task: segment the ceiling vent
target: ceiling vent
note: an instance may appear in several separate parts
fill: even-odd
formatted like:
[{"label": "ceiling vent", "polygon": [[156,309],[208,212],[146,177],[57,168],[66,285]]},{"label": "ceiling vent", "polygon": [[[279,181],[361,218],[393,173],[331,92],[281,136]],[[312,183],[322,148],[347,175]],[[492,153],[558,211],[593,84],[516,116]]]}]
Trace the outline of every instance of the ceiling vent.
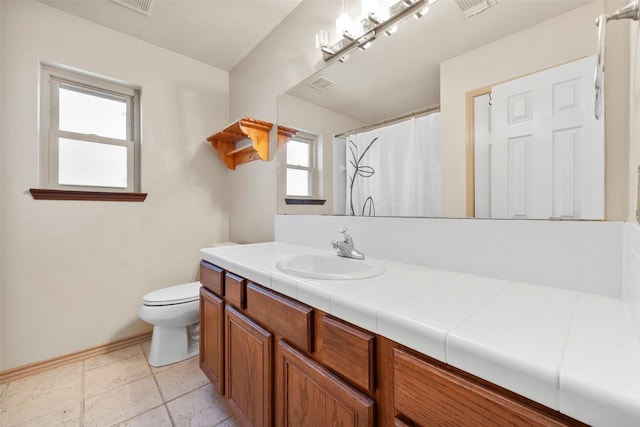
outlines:
[{"label": "ceiling vent", "polygon": [[456,3],[460,8],[464,14],[465,18],[469,18],[470,17],[480,13],[493,6],[497,4],[497,0],[455,0]]},{"label": "ceiling vent", "polygon": [[151,7],[154,0],[110,0],[113,2],[129,9],[133,10],[146,16],[149,16],[151,12]]},{"label": "ceiling vent", "polygon": [[324,91],[336,84],[335,82],[323,76],[320,76],[320,77],[306,84],[309,86],[315,89],[320,91]]}]

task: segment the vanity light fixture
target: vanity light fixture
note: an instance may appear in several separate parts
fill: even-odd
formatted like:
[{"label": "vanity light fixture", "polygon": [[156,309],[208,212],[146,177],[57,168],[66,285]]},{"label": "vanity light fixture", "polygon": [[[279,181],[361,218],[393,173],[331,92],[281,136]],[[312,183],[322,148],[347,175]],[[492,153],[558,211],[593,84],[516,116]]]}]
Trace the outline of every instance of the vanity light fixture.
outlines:
[{"label": "vanity light fixture", "polygon": [[356,39],[355,37],[351,35],[348,31],[344,31],[342,34],[343,38],[349,41],[355,41]]},{"label": "vanity light fixture", "polygon": [[367,17],[368,20],[374,25],[380,25],[381,23],[381,21],[377,19],[375,15],[373,13],[369,13]]},{"label": "vanity light fixture", "polygon": [[329,55],[335,55],[336,52],[330,48],[326,46],[321,46],[321,49],[324,54]]},{"label": "vanity light fixture", "polygon": [[394,34],[398,30],[398,26],[396,25],[394,25],[388,29],[384,32],[385,35],[389,37]]},{"label": "vanity light fixture", "polygon": [[359,45],[358,48],[363,51],[371,47],[372,43],[373,40],[369,40],[364,43]]},{"label": "vanity light fixture", "polygon": [[427,14],[428,14],[429,10],[428,6],[425,6],[425,7],[419,10],[413,15],[414,17],[414,18],[418,19]]},{"label": "vanity light fixture", "polygon": [[336,29],[340,39],[330,46],[327,30],[321,30],[316,36],[316,45],[322,50],[324,62],[332,62],[336,60],[343,62],[348,58],[348,54],[356,49],[365,50],[371,46],[376,37],[383,34],[390,36],[397,31],[399,24],[413,16],[419,18],[427,14],[430,6],[439,0],[400,0],[387,7],[383,7],[384,4],[389,4],[388,0],[362,0],[362,17],[355,20],[348,16],[345,7],[336,22]]}]

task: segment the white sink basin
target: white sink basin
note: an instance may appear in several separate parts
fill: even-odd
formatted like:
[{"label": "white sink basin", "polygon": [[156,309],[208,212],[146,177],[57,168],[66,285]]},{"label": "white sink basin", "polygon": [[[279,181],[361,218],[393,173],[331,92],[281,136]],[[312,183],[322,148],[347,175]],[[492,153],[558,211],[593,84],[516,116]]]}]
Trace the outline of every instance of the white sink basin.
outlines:
[{"label": "white sink basin", "polygon": [[301,277],[317,279],[336,280],[363,279],[377,276],[384,272],[384,267],[376,263],[366,260],[359,260],[331,255],[298,254],[286,257],[279,260],[276,264],[276,268],[285,273]]}]

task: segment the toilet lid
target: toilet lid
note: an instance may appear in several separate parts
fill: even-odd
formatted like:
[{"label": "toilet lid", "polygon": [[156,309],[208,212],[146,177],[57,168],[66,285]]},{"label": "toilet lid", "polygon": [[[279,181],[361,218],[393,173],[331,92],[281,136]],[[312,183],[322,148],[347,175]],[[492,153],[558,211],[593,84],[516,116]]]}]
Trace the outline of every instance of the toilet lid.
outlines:
[{"label": "toilet lid", "polygon": [[143,305],[169,305],[189,302],[199,300],[199,290],[201,286],[200,282],[192,282],[190,283],[182,284],[168,287],[151,292],[147,294],[143,297]]}]

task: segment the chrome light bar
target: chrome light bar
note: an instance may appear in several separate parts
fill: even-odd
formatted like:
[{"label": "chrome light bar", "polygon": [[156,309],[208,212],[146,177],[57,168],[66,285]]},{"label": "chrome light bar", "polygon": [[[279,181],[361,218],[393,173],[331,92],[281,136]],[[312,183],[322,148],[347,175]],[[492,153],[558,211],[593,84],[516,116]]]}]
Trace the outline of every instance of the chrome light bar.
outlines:
[{"label": "chrome light bar", "polygon": [[375,38],[385,33],[389,35],[395,32],[395,27],[412,16],[418,18],[424,15],[423,10],[438,0],[401,0],[390,8],[396,12],[388,20],[381,21],[372,16],[365,18],[370,24],[369,29],[361,35],[356,37],[348,33],[343,33],[343,38],[331,47],[327,46],[320,46],[323,53],[323,58],[325,62],[332,62],[336,60],[344,61],[353,50],[358,49],[364,50],[369,47]]}]

